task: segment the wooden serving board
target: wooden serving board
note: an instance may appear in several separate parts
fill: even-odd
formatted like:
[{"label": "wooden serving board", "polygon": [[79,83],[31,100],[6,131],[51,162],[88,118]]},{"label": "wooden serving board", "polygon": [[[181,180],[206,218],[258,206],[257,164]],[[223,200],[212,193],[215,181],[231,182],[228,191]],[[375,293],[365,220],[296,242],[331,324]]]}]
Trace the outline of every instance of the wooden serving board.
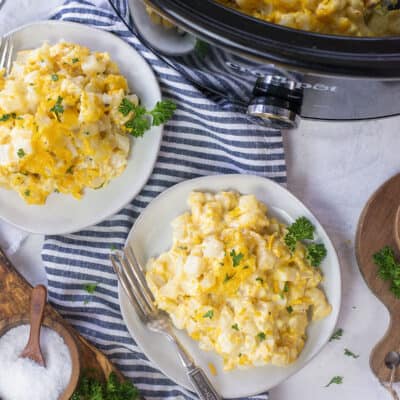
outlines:
[{"label": "wooden serving board", "polygon": [[[381,381],[389,382],[391,370],[386,367],[384,361],[386,354],[391,351],[400,351],[400,300],[395,297],[390,290],[390,283],[382,280],[377,274],[378,268],[373,261],[373,255],[385,246],[391,246],[400,261],[400,254],[399,241],[396,237],[399,231],[400,205],[400,173],[387,181],[371,196],[361,215],[357,231],[356,242],[356,256],[360,270],[368,286],[375,295],[387,308],[390,314],[390,325],[385,335],[373,349],[370,356],[370,365],[373,372]],[[400,370],[396,369],[395,382],[400,381]]]},{"label": "wooden serving board", "polygon": [[[0,248],[0,321],[20,315],[28,315],[30,306],[30,297],[32,288],[24,278],[16,270]],[[99,379],[104,379],[108,377],[111,372],[115,372],[120,379],[124,379],[122,375],[104,355],[86,340],[82,337],[48,304],[46,305],[45,316],[52,318],[63,325],[73,334],[76,339],[80,356],[81,372],[90,371],[91,375],[95,375]]]}]

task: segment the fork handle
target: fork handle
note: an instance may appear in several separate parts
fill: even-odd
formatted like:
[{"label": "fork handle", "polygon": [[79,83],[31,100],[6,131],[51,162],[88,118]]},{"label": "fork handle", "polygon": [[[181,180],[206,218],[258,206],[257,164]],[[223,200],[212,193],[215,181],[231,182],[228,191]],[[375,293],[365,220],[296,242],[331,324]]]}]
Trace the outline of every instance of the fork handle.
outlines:
[{"label": "fork handle", "polygon": [[187,374],[192,384],[195,391],[201,400],[220,400],[222,399],[213,387],[210,381],[202,369],[194,366],[192,369],[188,369],[188,373]]},{"label": "fork handle", "polygon": [[171,329],[167,334],[170,341],[174,343],[177,349],[181,361],[187,372],[187,375],[192,384],[194,390],[201,400],[222,400],[222,398],[217,392],[214,388],[212,384],[203,370],[195,365],[193,358],[191,356],[183,346],[175,335]]}]

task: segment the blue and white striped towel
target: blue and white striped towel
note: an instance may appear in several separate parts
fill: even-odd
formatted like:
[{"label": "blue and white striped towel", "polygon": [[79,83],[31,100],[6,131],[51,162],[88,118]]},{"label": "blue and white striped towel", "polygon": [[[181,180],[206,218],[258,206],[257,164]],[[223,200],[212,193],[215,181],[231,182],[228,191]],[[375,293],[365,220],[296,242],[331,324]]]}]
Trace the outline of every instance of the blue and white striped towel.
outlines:
[{"label": "blue and white striped towel", "polygon": [[[117,280],[108,261],[111,247],[122,248],[130,228],[140,213],[153,198],[170,186],[183,180],[205,175],[221,173],[251,173],[271,178],[283,184],[287,178],[281,133],[250,124],[243,115],[230,111],[218,104],[194,87],[177,72],[169,67],[138,41],[116,17],[110,9],[100,9],[85,1],[70,1],[56,11],[52,18],[78,22],[113,32],[129,43],[140,52],[156,71],[164,96],[176,102],[178,106],[175,116],[166,126],[159,156],[152,175],[147,184],[131,204],[117,214],[98,225],[70,235],[47,237],[44,244],[42,255],[48,278],[50,300],[63,316],[83,335],[109,356],[124,374],[132,379],[146,399],[196,399],[195,395],[170,381],[149,362],[128,333],[121,316],[117,291]],[[86,293],[83,287],[87,282],[99,282],[98,286],[93,296]],[[267,399],[267,394],[252,397],[258,399]]]}]

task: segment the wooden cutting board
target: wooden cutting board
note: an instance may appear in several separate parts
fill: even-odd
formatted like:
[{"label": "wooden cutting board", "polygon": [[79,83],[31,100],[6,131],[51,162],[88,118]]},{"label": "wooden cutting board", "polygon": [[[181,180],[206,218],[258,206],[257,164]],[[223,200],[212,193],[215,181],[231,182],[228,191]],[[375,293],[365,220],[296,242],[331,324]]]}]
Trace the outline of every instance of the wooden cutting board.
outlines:
[{"label": "wooden cutting board", "polygon": [[[4,253],[0,249],[0,321],[22,314],[29,315],[30,296],[32,288],[28,283],[17,271],[6,257]],[[80,355],[81,369],[82,372],[87,371],[96,375],[98,379],[104,379],[109,376],[110,372],[114,371],[120,379],[124,379],[122,375],[104,355],[86,340],[77,333],[48,303],[45,311],[45,315],[56,320],[67,328],[76,338]]]},{"label": "wooden cutting board", "polygon": [[[384,281],[377,276],[378,267],[374,263],[372,258],[375,253],[385,246],[391,246],[400,261],[400,250],[398,236],[400,225],[400,173],[387,181],[371,196],[362,213],[359,222],[356,239],[356,256],[360,270],[369,288],[386,307],[390,314],[390,325],[385,335],[373,349],[370,358],[370,365],[373,372],[381,381],[388,382],[390,378],[390,370],[385,366],[384,361],[386,354],[391,351],[400,351],[400,301],[390,292],[390,283]],[[400,370],[396,370],[395,382],[400,381]]]}]

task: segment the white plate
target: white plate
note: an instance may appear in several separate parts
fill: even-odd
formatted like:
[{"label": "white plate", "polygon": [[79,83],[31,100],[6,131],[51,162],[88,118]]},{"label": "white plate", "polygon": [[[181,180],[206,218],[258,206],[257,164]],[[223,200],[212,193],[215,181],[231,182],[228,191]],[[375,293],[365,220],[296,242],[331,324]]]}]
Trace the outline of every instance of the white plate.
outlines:
[{"label": "white plate", "polygon": [[[147,260],[169,249],[172,241],[172,230],[170,224],[173,219],[188,209],[186,201],[190,192],[194,190],[215,192],[223,190],[234,190],[244,194],[253,194],[267,205],[270,213],[289,223],[301,215],[306,217],[316,226],[316,237],[325,244],[328,254],[321,267],[325,278],[322,286],[333,309],[331,314],[324,320],[312,323],[308,329],[308,337],[303,351],[298,360],[288,367],[267,366],[229,372],[224,372],[221,358],[214,353],[201,351],[196,343],[183,331],[177,331],[177,335],[193,357],[198,365],[204,369],[220,394],[227,398],[245,397],[263,392],[280,383],[305,366],[308,361],[317,354],[328,341],[334,330],[339,313],[341,297],[341,283],[340,266],[336,252],[328,236],[318,221],[306,207],[286,189],[270,180],[254,176],[238,175],[220,175],[193,179],[176,185],[159,195],[141,214],[128,236],[127,245],[131,246],[142,266],[146,264]],[[119,287],[119,292],[122,314],[130,333],[149,359],[157,365],[163,373],[179,384],[190,389],[190,383],[171,344],[161,335],[151,332],[141,323],[123,291]],[[211,361],[217,367],[217,376],[211,376],[208,365]]]},{"label": "white plate", "polygon": [[154,24],[146,10],[143,0],[130,0],[129,2],[130,12],[136,28],[143,39],[154,49],[164,55],[179,56],[187,54],[191,52],[195,49],[197,40],[194,36],[188,33],[179,33],[177,29],[168,29],[160,25]]},{"label": "white plate", "polygon": [[[51,194],[44,206],[31,206],[26,204],[15,191],[0,189],[0,218],[29,232],[44,234],[60,234],[73,232],[95,224],[116,213],[133,199],[145,184],[151,173],[157,157],[162,137],[162,127],[154,127],[142,138],[134,140],[127,167],[121,176],[112,180],[108,186],[98,190],[87,190],[82,200],[75,200],[71,195]],[[11,32],[16,50],[31,49],[41,46],[45,40],[54,45],[61,40],[69,41],[89,47],[91,50],[108,52],[120,68],[121,73],[127,78],[130,90],[138,95],[144,105],[151,108],[161,99],[161,95],[158,83],[152,70],[143,58],[129,45],[117,37],[110,33],[75,23],[54,21],[49,21],[27,25]]]}]

